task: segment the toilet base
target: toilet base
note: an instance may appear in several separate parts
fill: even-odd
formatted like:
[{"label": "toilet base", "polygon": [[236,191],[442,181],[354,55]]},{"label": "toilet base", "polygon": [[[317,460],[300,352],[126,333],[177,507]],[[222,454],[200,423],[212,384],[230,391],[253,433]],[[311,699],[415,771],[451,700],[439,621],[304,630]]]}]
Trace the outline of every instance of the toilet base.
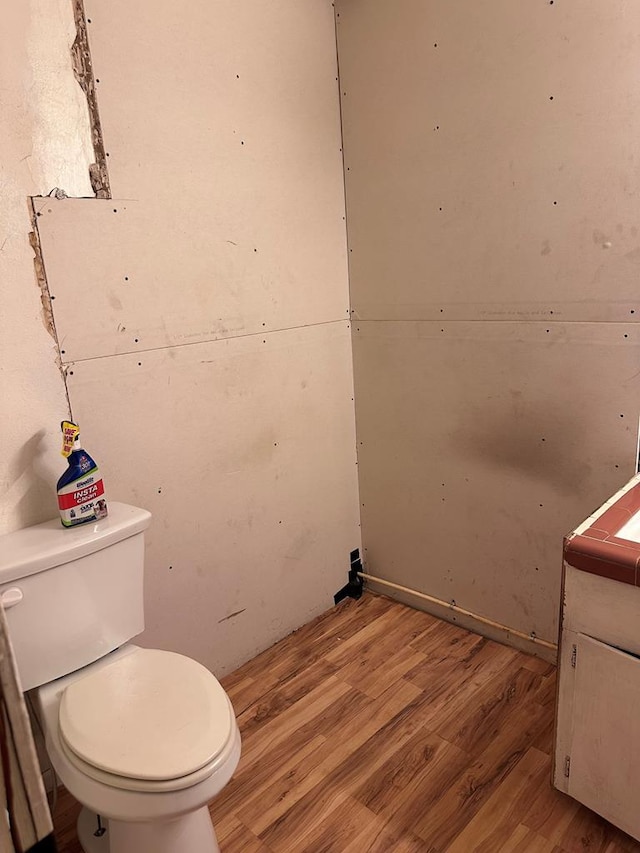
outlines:
[{"label": "toilet base", "polygon": [[126,822],[102,819],[102,824],[106,831],[100,836],[95,835],[98,826],[96,814],[83,807],[78,819],[77,828],[79,841],[85,853],[185,853],[220,853],[208,808],[205,806],[197,810],[170,821],[146,822]]}]

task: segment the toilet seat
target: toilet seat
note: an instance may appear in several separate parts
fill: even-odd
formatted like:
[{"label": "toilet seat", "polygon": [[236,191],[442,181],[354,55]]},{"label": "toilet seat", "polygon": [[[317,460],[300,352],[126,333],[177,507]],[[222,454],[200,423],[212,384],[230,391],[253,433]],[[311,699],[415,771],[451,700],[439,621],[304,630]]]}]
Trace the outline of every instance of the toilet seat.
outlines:
[{"label": "toilet seat", "polygon": [[147,791],[177,790],[195,784],[210,775],[222,758],[233,734],[235,721],[232,707],[221,685],[205,667],[187,657],[170,652],[151,649],[134,648],[127,654],[71,683],[62,694],[58,718],[61,745],[69,760],[85,774],[108,785],[128,790]]}]

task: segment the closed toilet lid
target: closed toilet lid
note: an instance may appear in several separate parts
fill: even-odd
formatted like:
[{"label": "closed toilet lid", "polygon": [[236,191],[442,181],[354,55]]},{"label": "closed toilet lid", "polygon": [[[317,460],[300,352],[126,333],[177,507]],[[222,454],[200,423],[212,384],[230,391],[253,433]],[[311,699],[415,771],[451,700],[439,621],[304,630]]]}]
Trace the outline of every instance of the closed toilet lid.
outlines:
[{"label": "closed toilet lid", "polygon": [[70,750],[85,762],[109,773],[133,779],[172,780],[193,773],[214,760],[226,745],[232,733],[232,712],[224,689],[207,669],[192,659],[166,651],[138,648],[128,654],[74,682],[65,690],[60,703],[59,718],[60,735]]}]

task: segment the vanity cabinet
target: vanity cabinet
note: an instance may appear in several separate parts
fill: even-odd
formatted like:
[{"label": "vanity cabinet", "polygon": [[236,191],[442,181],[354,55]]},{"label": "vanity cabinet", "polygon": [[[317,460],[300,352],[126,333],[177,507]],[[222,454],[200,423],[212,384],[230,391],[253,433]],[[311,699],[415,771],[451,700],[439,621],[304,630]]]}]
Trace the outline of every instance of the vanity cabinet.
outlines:
[{"label": "vanity cabinet", "polygon": [[590,808],[640,841],[640,590],[637,585],[640,544],[627,537],[637,513],[640,522],[640,481],[636,477],[565,540],[557,712],[553,780],[556,787]]}]

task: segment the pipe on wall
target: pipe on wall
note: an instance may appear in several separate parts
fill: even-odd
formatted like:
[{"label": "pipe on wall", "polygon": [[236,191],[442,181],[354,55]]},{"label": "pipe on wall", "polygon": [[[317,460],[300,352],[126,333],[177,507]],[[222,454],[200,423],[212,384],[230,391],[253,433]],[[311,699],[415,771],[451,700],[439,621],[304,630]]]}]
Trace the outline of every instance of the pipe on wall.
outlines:
[{"label": "pipe on wall", "polygon": [[363,572],[358,572],[359,576],[368,581],[419,598],[437,606],[444,607],[456,613],[503,632],[506,632],[516,637],[557,653],[557,644],[538,638],[534,633],[528,634],[509,627],[461,607],[453,601],[446,601],[399,584],[388,581]]}]

